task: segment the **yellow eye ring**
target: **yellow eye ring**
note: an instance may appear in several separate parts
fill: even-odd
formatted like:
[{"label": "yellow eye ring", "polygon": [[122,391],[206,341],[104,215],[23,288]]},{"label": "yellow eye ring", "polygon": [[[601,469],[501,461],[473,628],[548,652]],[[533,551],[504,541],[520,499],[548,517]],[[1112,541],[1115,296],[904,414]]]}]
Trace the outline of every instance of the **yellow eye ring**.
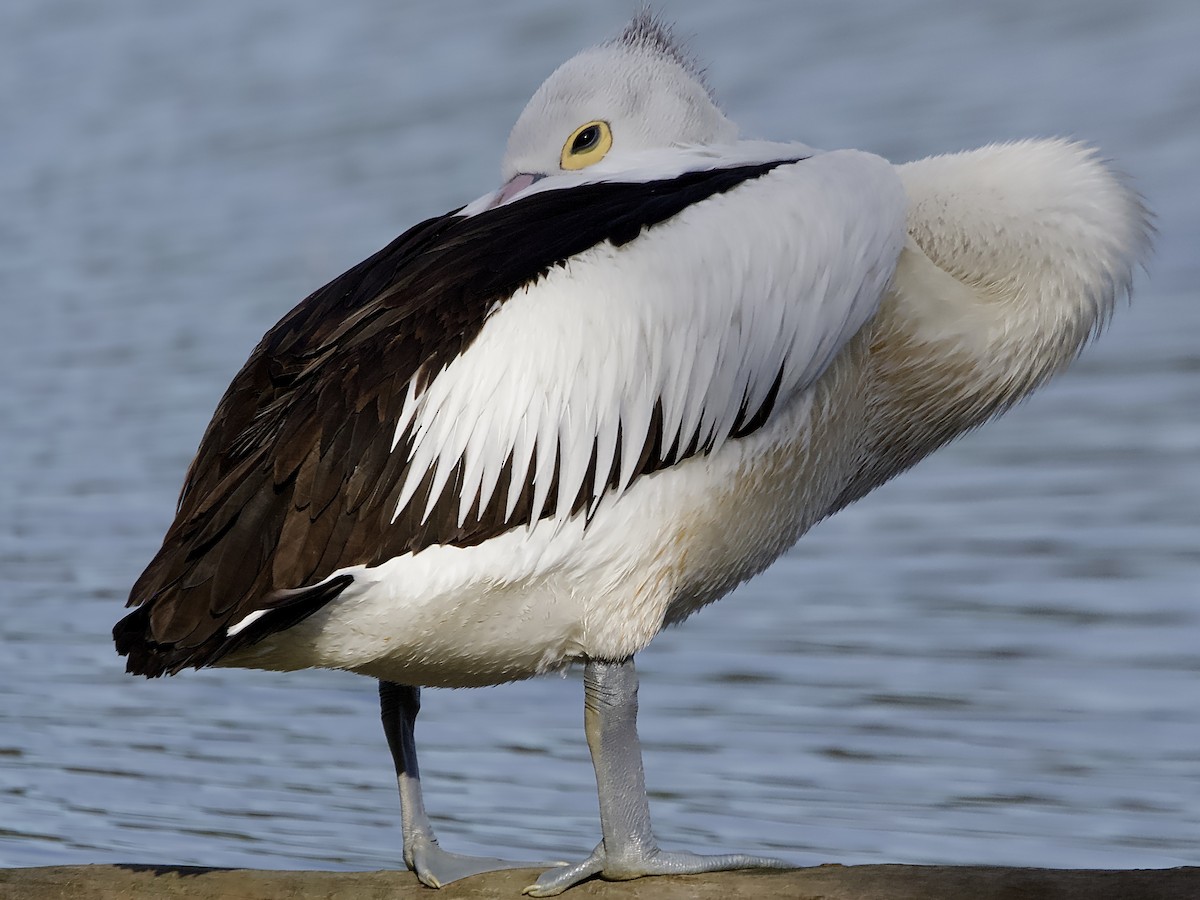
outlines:
[{"label": "yellow eye ring", "polygon": [[594,120],[577,128],[566,141],[562,150],[560,161],[561,168],[565,170],[579,170],[600,161],[608,152],[612,144],[612,134],[609,124],[602,120]]}]

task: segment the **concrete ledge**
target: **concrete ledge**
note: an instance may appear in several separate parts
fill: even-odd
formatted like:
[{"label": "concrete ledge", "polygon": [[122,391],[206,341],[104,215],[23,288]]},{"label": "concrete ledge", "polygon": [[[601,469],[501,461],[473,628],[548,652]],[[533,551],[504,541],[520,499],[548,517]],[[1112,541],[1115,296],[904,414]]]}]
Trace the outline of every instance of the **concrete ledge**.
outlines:
[{"label": "concrete ledge", "polygon": [[[1153,870],[1066,870],[990,867],[877,865],[854,866],[829,865],[791,870],[717,873],[703,876],[657,877],[622,883],[594,881],[572,888],[565,897],[640,900],[726,900],[745,897],[760,900],[1197,900],[1200,896],[1200,867]],[[294,900],[307,897],[340,900],[519,900],[522,889],[536,878],[537,869],[490,873],[451,884],[435,894],[406,872],[333,872],[218,869],[130,864],[32,868],[0,870],[0,896],[6,900],[158,900],[162,898],[220,898],[224,900]]]}]

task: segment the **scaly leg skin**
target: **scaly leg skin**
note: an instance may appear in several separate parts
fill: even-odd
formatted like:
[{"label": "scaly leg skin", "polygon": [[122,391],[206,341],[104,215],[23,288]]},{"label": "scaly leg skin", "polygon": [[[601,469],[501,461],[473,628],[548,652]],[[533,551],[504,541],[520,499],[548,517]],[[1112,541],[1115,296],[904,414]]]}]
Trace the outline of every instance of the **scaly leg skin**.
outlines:
[{"label": "scaly leg skin", "polygon": [[703,856],[684,851],[662,851],[652,834],[639,739],[636,730],[638,678],[631,658],[618,662],[589,661],[585,668],[585,730],[596,774],[603,839],[588,858],[577,864],[549,870],[523,892],[535,897],[553,896],[594,875],[609,880],[629,880],[648,875],[687,874],[750,868],[787,868],[790,864],[777,859],[740,855]]},{"label": "scaly leg skin", "polygon": [[423,884],[435,888],[469,876],[493,870],[540,867],[538,863],[505,861],[501,859],[454,854],[440,848],[424,807],[414,736],[415,721],[420,708],[419,688],[384,681],[380,681],[379,688],[382,723],[395,765],[401,805],[405,862]]}]

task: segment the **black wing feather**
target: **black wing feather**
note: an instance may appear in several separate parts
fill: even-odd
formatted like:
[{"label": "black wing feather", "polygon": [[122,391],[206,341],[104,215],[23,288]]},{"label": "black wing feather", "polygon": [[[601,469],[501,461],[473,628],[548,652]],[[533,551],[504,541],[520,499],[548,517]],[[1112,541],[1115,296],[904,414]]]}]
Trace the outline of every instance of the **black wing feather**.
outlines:
[{"label": "black wing feather", "polygon": [[[503,509],[512,475],[511,460],[491,501],[458,524],[457,471],[427,518],[423,516],[431,476],[392,522],[410,448],[404,439],[392,449],[393,433],[411,382],[420,390],[472,344],[494,305],[575,255],[606,240],[620,246],[693,204],[794,160],[785,161],[691,173],[661,182],[596,184],[541,193],[470,218],[449,214],[422,222],[303,301],[266,334],[221,400],[187,475],[174,521],[160,550],[131,590],[129,605],[139,607],[113,629],[118,651],[128,656],[128,671],[152,676],[210,664],[225,654],[299,621],[344,590],[349,581],[341,578],[313,587],[342,567],[368,565],[438,544],[469,546],[554,512],[557,504],[558,464],[550,472],[529,472],[512,516]],[[638,474],[650,472],[707,448],[697,434],[684,454],[664,453],[660,409],[639,461]],[[542,510],[531,509],[535,480],[549,477],[552,485]],[[260,608],[272,609],[231,640],[227,629]],[[612,486],[619,471],[619,457],[608,472],[590,474]],[[574,500],[573,510],[584,510],[592,495],[590,483]],[[748,411],[746,425],[756,424],[755,411]]]}]

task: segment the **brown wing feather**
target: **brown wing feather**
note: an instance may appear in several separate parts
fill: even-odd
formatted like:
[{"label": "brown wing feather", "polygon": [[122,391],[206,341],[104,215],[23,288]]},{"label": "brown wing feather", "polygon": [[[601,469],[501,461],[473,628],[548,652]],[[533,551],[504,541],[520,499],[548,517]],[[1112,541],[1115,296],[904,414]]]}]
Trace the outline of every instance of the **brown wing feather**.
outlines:
[{"label": "brown wing feather", "polygon": [[[265,336],[224,395],[187,474],[176,517],[159,551],[132,589],[129,604],[138,607],[113,629],[118,651],[128,656],[128,671],[153,676],[211,663],[231,649],[296,623],[347,586],[349,577],[315,586],[341,568],[372,564],[436,544],[472,545],[552,513],[557,505],[558,467],[526,474],[513,515],[504,514],[513,465],[506,464],[493,499],[458,524],[458,471],[425,517],[432,472],[393,522],[410,448],[404,436],[393,450],[393,431],[412,382],[419,391],[472,343],[494,305],[572,256],[606,239],[620,245],[688,206],[771,170],[773,164],[691,173],[670,181],[641,184],[600,184],[544,193],[468,219],[452,214],[423,222],[298,305]],[[685,453],[663,452],[660,409],[637,468],[644,474],[709,448],[696,436]],[[532,509],[534,479],[551,478],[550,494],[541,509]],[[255,610],[271,610],[234,639],[227,630]],[[593,493],[589,483],[574,501],[573,510],[582,510]],[[614,485],[620,458],[609,472],[588,475]]]},{"label": "brown wing feather", "polygon": [[[130,657],[130,667],[151,675],[209,662],[221,647],[226,627],[270,603],[272,595],[321,580],[339,567],[376,561],[382,549],[379,528],[369,519],[336,503],[351,473],[368,483],[379,477],[392,442],[386,424],[397,419],[406,392],[391,390],[397,381],[404,386],[430,354],[414,341],[394,340],[389,333],[404,332],[404,319],[420,315],[420,305],[398,306],[387,301],[400,295],[387,287],[440,235],[465,220],[449,216],[425,222],[311,296],[280,322],[257,347],[222,399],[186,477],[175,521],[156,556],[132,589],[130,602],[144,607],[117,626],[118,649],[142,651]],[[368,362],[395,377],[366,383],[355,377]],[[456,326],[463,331],[477,330],[484,316],[468,306]],[[374,493],[376,506],[388,502],[390,490]]]}]

